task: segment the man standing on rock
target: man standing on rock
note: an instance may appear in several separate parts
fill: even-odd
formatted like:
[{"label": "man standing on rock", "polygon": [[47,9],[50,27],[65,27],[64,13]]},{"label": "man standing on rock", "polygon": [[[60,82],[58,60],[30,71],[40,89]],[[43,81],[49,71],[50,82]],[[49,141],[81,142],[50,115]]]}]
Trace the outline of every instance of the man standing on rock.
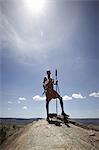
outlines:
[{"label": "man standing on rock", "polygon": [[47,73],[47,77],[44,77],[43,85],[46,97],[46,106],[47,116],[47,120],[49,120],[49,115],[48,117],[49,111],[49,104],[50,100],[57,98],[60,100],[60,103],[62,111],[62,115],[68,117],[68,116],[69,115],[65,114],[63,106],[63,100],[61,96],[57,93],[58,92],[54,90],[54,84],[55,86],[58,82],[57,80],[55,84],[54,81],[50,76],[51,74],[50,70],[47,70],[46,73]]}]

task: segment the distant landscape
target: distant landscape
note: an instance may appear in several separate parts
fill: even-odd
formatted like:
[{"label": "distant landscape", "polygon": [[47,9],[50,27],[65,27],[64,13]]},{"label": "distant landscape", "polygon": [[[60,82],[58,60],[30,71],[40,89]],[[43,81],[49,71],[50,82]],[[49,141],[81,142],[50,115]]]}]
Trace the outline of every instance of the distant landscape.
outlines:
[{"label": "distant landscape", "polygon": [[23,118],[0,118],[0,124],[9,124],[22,125],[28,124],[29,123],[33,123],[31,122],[36,121],[44,118],[31,118],[27,119]]},{"label": "distant landscape", "polygon": [[[4,124],[17,124],[15,125],[19,124],[26,125],[24,124],[32,123],[34,121],[40,120],[41,119],[45,119],[43,118],[31,118],[27,119],[23,118],[0,118],[0,125],[1,123]],[[95,125],[99,125],[99,118],[88,118],[84,119],[80,118],[71,118],[74,120],[79,123],[85,124],[88,125],[90,124]]]}]

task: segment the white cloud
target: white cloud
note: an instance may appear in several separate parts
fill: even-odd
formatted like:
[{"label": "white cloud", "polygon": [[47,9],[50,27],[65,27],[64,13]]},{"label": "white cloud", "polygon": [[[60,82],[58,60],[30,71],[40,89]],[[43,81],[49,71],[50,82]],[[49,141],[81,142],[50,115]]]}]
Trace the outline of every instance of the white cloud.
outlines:
[{"label": "white cloud", "polygon": [[8,104],[12,104],[12,101],[8,101]]},{"label": "white cloud", "polygon": [[26,101],[26,98],[24,97],[19,97],[19,101]]},{"label": "white cloud", "polygon": [[23,110],[27,110],[27,106],[23,106],[22,108]]},{"label": "white cloud", "polygon": [[72,98],[79,99],[85,99],[86,97],[81,95],[81,93],[74,93],[73,95],[72,93]]},{"label": "white cloud", "polygon": [[42,97],[38,95],[37,95],[33,97],[33,100],[37,101],[41,101],[46,100],[46,97]]},{"label": "white cloud", "polygon": [[99,96],[99,92],[93,92],[88,95],[91,97],[93,97],[98,98]]},{"label": "white cloud", "polygon": [[63,95],[63,100],[72,100],[72,97],[65,95],[64,97]]},{"label": "white cloud", "polygon": [[20,104],[22,102],[26,101],[26,98],[24,97],[19,97],[17,103]]}]

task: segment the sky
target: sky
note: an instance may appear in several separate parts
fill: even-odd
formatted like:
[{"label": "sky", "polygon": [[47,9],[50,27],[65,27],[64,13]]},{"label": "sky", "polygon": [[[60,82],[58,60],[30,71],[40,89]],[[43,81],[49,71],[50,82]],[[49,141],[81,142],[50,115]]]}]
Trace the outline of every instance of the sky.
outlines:
[{"label": "sky", "polygon": [[[99,1],[93,1],[87,0],[82,1],[68,0],[23,0],[0,0],[0,68],[0,117],[34,118],[40,118],[38,117],[46,118],[46,110],[45,106],[46,104],[45,95],[42,96],[43,90],[42,84],[44,76],[46,76],[46,70],[50,68],[52,78],[55,79],[55,68],[58,72],[58,76],[59,92],[63,99],[65,112],[70,115],[71,118],[99,118]],[[56,101],[52,100],[50,103],[50,112],[56,112]],[[61,111],[59,101],[58,102],[58,112],[60,115]]]}]

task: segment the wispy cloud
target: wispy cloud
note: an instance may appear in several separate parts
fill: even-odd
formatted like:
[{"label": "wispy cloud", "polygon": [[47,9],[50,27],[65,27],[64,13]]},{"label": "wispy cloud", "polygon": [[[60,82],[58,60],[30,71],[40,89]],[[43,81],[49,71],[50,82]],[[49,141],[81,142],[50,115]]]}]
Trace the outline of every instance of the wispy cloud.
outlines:
[{"label": "wispy cloud", "polygon": [[26,98],[24,97],[19,97],[17,103],[20,104],[21,102],[25,102],[26,100]]},{"label": "wispy cloud", "polygon": [[8,101],[8,104],[12,104],[12,101]]},{"label": "wispy cloud", "polygon": [[93,92],[88,95],[91,97],[93,97],[98,98],[99,96],[99,92]]},{"label": "wispy cloud", "polygon": [[1,28],[0,32],[1,30],[0,35],[1,33],[0,37],[3,43],[5,40],[5,45],[2,46],[8,47],[7,46],[11,48],[11,45],[14,49],[15,47],[20,48],[20,47],[18,46],[23,45],[23,41],[21,37],[20,36],[20,35],[15,27],[11,22],[10,20],[9,22],[10,18],[6,16],[6,15],[1,12],[0,11],[0,16],[2,21],[1,22],[0,30]]},{"label": "wispy cloud", "polygon": [[72,98],[79,99],[85,99],[86,97],[81,95],[81,93],[73,93],[72,96]]},{"label": "wispy cloud", "polygon": [[72,97],[67,95],[65,95],[64,97],[63,95],[63,100],[72,100]]},{"label": "wispy cloud", "polygon": [[19,97],[19,101],[26,101],[26,98],[24,97]]},{"label": "wispy cloud", "polygon": [[23,110],[27,110],[28,109],[27,106],[23,106],[22,108]]},{"label": "wispy cloud", "polygon": [[37,95],[33,97],[33,100],[37,101],[41,101],[46,100],[46,97],[42,97],[38,95]]},{"label": "wispy cloud", "polygon": [[[28,23],[28,24],[21,29],[21,25],[22,25],[23,21],[21,22],[22,19],[21,18],[19,22],[19,18],[21,17],[16,18],[17,21],[19,25],[19,28],[16,28],[16,23],[15,25],[13,21],[11,21],[9,14],[3,13],[0,10],[0,18],[1,22],[0,29],[0,38],[3,44],[2,43],[3,48],[6,48],[11,51],[12,55],[14,56],[23,63],[25,61],[25,57],[27,57],[27,64],[29,64],[33,63],[32,60],[33,56],[37,61],[39,53],[39,51],[41,56],[41,50],[44,49],[42,50],[46,49],[45,46],[45,42],[46,41],[42,42],[43,31],[40,31],[39,28],[36,32],[34,28],[34,30],[35,34],[32,34],[30,31],[27,35],[25,31],[33,26],[33,25]],[[35,54],[35,58],[34,56],[34,52],[36,52]],[[44,55],[46,52],[43,51]],[[13,16],[13,12],[11,15]],[[17,50],[17,54],[16,56],[16,52]],[[24,50],[24,54],[23,56],[23,52]],[[37,36],[35,36],[36,33]],[[28,52],[27,50],[28,48]],[[21,33],[20,31],[21,30]]]},{"label": "wispy cloud", "polygon": [[[69,33],[73,33],[73,31],[71,30],[75,29],[75,26],[76,25],[72,24],[73,19],[75,23],[78,18],[72,16],[72,21],[68,22],[69,21],[65,21],[61,16],[61,22],[60,20],[57,22],[58,24],[57,28],[55,24],[50,23],[53,22],[55,18],[52,15],[52,21],[50,21],[50,17],[47,16],[49,15],[44,15],[47,17],[42,25],[42,19],[38,18],[40,19],[40,22],[35,20],[29,13],[28,15],[28,10],[23,7],[26,2],[25,2],[22,0],[21,2],[13,2],[14,7],[10,6],[6,3],[2,1],[3,6],[7,6],[1,9],[3,10],[0,14],[1,14],[0,17],[2,20],[2,27],[1,31],[3,31],[4,32],[0,33],[0,37],[2,36],[3,41],[5,41],[6,42],[2,45],[9,50],[11,49],[12,50],[11,53],[19,60],[25,64],[33,64],[33,58],[38,61],[45,60],[46,60],[46,57],[53,48],[61,46],[61,42],[63,42],[64,41],[66,45],[66,39],[70,39],[69,38],[71,34],[68,34]],[[47,27],[46,25],[46,20],[48,25]],[[61,23],[64,21],[64,23],[64,25]],[[42,57],[44,59],[38,59]],[[64,34],[65,36],[65,41],[64,38]],[[69,17],[67,14],[67,18]],[[62,24],[62,28],[60,27]],[[24,11],[19,11],[22,10]],[[41,26],[40,24],[41,21]],[[66,35],[65,32],[67,33]],[[60,38],[61,35],[61,40]],[[17,56],[16,54],[17,51]],[[14,19],[15,17],[15,21]],[[27,23],[28,21],[28,25]],[[51,24],[51,28],[50,26]],[[35,52],[35,56],[34,54]]]}]

